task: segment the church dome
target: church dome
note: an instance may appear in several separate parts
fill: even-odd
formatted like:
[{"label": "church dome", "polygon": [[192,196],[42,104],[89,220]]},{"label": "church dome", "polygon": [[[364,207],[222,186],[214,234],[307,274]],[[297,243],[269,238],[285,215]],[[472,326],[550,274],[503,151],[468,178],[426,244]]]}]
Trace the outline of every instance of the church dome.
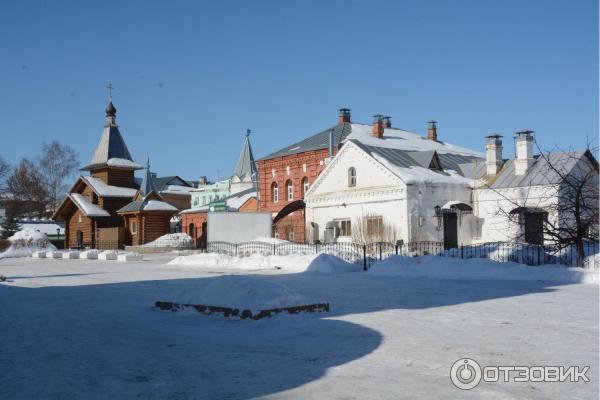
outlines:
[{"label": "church dome", "polygon": [[106,115],[109,116],[115,116],[117,111],[113,104],[112,105],[112,101],[110,101],[106,109]]}]

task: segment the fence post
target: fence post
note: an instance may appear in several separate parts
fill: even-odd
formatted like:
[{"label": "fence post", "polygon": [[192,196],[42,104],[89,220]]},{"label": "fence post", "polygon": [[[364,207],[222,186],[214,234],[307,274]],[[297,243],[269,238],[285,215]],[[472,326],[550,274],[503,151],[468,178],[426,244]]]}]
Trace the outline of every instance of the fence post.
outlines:
[{"label": "fence post", "polygon": [[382,243],[380,242],[378,243],[379,251],[379,259],[381,262],[382,258]]},{"label": "fence post", "polygon": [[275,255],[276,255],[276,246],[274,242],[273,245],[273,250],[272,254]]},{"label": "fence post", "polygon": [[461,257],[459,258],[464,259],[464,245],[461,245],[460,248]]},{"label": "fence post", "polygon": [[366,249],[366,245],[363,245],[363,270],[366,271],[367,271],[367,262]]}]

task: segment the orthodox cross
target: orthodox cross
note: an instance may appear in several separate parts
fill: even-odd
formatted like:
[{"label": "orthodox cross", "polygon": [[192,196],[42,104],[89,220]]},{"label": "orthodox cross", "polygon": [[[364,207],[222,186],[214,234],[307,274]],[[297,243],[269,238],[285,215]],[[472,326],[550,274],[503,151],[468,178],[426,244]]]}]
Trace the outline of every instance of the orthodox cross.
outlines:
[{"label": "orthodox cross", "polygon": [[108,89],[109,93],[109,98],[112,102],[112,90],[115,88],[113,87],[111,82],[110,81],[106,87]]}]

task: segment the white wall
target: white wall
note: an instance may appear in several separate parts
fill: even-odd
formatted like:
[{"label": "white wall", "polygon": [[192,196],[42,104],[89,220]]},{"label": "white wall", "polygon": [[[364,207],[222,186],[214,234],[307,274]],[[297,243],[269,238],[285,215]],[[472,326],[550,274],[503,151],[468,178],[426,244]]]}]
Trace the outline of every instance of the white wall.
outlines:
[{"label": "white wall", "polygon": [[272,218],[271,213],[253,212],[209,212],[207,223],[207,240],[211,242],[218,241],[237,243],[250,241],[259,237],[271,237],[272,231]]},{"label": "white wall", "polygon": [[[507,214],[516,207],[532,207],[550,210],[555,207],[557,200],[557,187],[552,185],[497,189],[478,189],[473,192],[474,202],[474,215],[482,219],[481,236],[474,238],[474,243],[515,240],[522,235],[521,228],[517,222],[511,221]],[[551,221],[556,221],[556,215],[550,213],[548,217]]]}]

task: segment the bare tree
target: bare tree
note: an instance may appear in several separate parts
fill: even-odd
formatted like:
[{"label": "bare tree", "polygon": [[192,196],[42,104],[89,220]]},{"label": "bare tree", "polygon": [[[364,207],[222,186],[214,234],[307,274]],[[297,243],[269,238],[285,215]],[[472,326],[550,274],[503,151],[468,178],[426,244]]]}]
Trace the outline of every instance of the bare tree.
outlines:
[{"label": "bare tree", "polygon": [[598,241],[599,205],[598,172],[598,163],[594,155],[595,149],[589,148],[583,152],[570,149],[566,151],[555,148],[547,153],[540,149],[539,145],[535,142],[540,154],[537,161],[542,163],[534,179],[545,188],[532,197],[530,188],[518,188],[520,195],[516,196],[513,187],[510,196],[502,189],[493,189],[489,186],[500,198],[498,214],[505,216],[509,221],[519,227],[519,232],[515,239],[519,240],[526,236],[527,229],[533,229],[527,226],[528,217],[532,214],[538,214],[539,226],[534,226],[545,241],[560,249],[574,246],[579,257],[585,257],[585,241]]},{"label": "bare tree", "polygon": [[351,234],[353,242],[364,245],[379,242],[395,243],[398,238],[398,234],[396,226],[384,220],[384,218],[371,213],[366,213],[352,221],[352,225]]},{"label": "bare tree", "polygon": [[0,196],[2,195],[5,190],[6,186],[6,179],[10,173],[11,169],[10,164],[7,163],[0,155]]},{"label": "bare tree", "polygon": [[48,195],[42,175],[38,171],[36,165],[31,161],[26,159],[22,159],[18,166],[17,166],[7,180],[7,192],[9,195],[11,203],[14,203],[12,209],[12,214],[16,215],[31,214],[43,214],[45,210],[44,206]]},{"label": "bare tree", "polygon": [[66,181],[76,173],[79,162],[77,154],[70,146],[62,144],[55,140],[50,143],[43,143],[42,148],[42,154],[39,160],[40,167],[43,172],[43,180],[45,184],[48,197],[48,204],[53,214],[60,202],[62,195],[66,190]]}]

